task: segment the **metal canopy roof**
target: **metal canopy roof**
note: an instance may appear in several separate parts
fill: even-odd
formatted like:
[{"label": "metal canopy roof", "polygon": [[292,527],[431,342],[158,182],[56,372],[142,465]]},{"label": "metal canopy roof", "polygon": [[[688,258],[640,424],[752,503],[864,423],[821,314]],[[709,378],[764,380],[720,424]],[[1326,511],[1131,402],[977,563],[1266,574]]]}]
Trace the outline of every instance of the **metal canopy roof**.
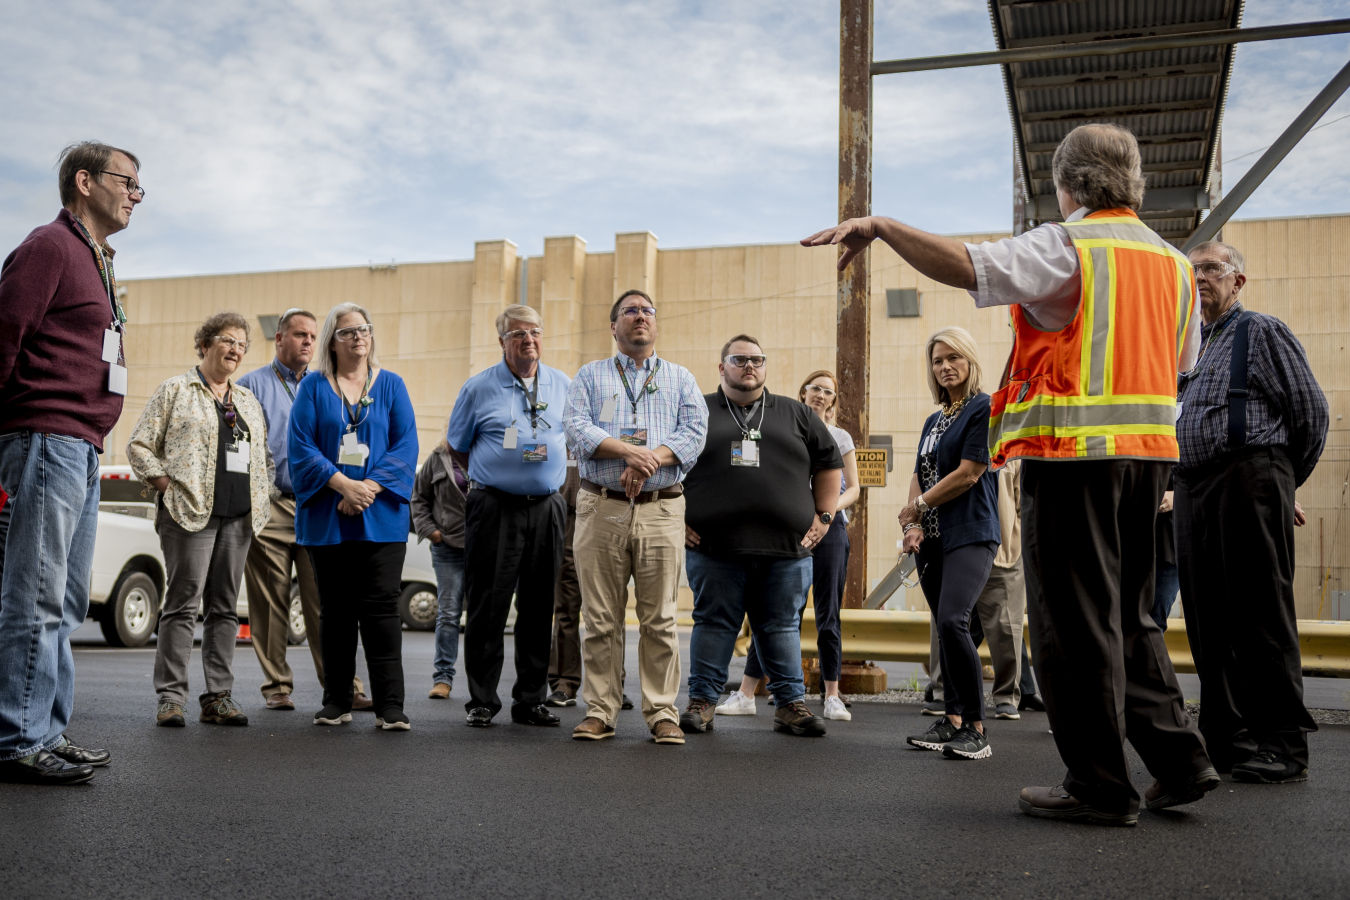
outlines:
[{"label": "metal canopy roof", "polygon": [[[1138,137],[1148,189],[1139,215],[1162,236],[1179,245],[1198,227],[1201,210],[1212,208],[1220,196],[1219,151],[1222,118],[1235,45],[1218,43],[1115,54],[1017,62],[1002,66],[1013,123],[1017,177],[1015,231],[1060,218],[1050,169],[1054,150],[1072,128],[1091,122],[1109,122],[1129,129]],[[998,49],[1007,50],[1130,38],[1177,36],[1239,27],[1245,0],[987,0]]]}]

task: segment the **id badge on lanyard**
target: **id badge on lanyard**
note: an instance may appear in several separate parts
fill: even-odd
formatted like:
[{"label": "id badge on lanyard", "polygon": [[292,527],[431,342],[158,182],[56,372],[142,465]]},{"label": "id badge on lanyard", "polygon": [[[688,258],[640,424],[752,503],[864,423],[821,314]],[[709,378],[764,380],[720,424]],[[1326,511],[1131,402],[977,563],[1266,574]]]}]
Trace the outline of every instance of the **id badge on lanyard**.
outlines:
[{"label": "id badge on lanyard", "polygon": [[247,474],[249,470],[250,456],[250,443],[245,439],[240,439],[236,443],[226,445],[226,472]]}]

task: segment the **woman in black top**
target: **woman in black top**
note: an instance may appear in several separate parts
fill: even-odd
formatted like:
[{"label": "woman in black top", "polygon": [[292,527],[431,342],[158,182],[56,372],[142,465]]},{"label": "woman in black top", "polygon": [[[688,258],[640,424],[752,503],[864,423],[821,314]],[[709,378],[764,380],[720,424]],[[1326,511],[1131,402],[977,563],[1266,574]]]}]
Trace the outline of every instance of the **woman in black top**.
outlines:
[{"label": "woman in black top", "polygon": [[938,629],[941,666],[946,680],[946,714],[925,734],[908,737],[908,743],[921,749],[941,750],[947,758],[984,759],[992,754],[983,726],[984,711],[982,666],[969,630],[971,612],[985,584],[1000,540],[996,478],[984,477],[989,461],[987,438],[990,396],[980,391],[980,370],[975,342],[965,329],[950,326],[935,333],[927,342],[928,380],[935,404],[942,406],[924,424],[907,507],[900,513],[904,551],[916,553],[922,588],[933,614],[933,627]]}]

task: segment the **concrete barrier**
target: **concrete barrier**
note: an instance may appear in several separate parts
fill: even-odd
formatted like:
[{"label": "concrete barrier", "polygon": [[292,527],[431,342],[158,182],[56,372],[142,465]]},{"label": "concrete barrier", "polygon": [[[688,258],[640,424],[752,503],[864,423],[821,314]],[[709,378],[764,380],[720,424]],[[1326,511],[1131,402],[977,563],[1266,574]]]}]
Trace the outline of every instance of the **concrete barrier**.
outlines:
[{"label": "concrete barrier", "polygon": [[[929,613],[920,611],[847,609],[841,611],[841,631],[844,658],[922,663],[929,660]],[[1304,674],[1326,677],[1350,677],[1350,622],[1299,620],[1298,625]],[[1186,635],[1184,619],[1169,619],[1169,627],[1164,637],[1175,671],[1194,674],[1195,668]],[[804,610],[802,626],[802,651],[805,656],[815,656],[817,635],[813,608]],[[980,654],[986,664],[990,661],[987,645],[981,645]]]}]

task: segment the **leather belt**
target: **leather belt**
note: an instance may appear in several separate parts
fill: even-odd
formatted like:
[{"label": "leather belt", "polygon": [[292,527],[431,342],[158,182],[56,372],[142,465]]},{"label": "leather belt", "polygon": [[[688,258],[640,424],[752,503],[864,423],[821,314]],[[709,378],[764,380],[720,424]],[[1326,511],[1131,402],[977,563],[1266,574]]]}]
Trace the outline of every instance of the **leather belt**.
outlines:
[{"label": "leather belt", "polygon": [[[631,500],[637,504],[641,504],[659,500],[679,498],[683,493],[683,485],[678,483],[668,488],[643,492]],[[580,486],[582,490],[624,502],[629,502],[630,498],[623,491],[606,488],[586,479],[581,479]]]}]

